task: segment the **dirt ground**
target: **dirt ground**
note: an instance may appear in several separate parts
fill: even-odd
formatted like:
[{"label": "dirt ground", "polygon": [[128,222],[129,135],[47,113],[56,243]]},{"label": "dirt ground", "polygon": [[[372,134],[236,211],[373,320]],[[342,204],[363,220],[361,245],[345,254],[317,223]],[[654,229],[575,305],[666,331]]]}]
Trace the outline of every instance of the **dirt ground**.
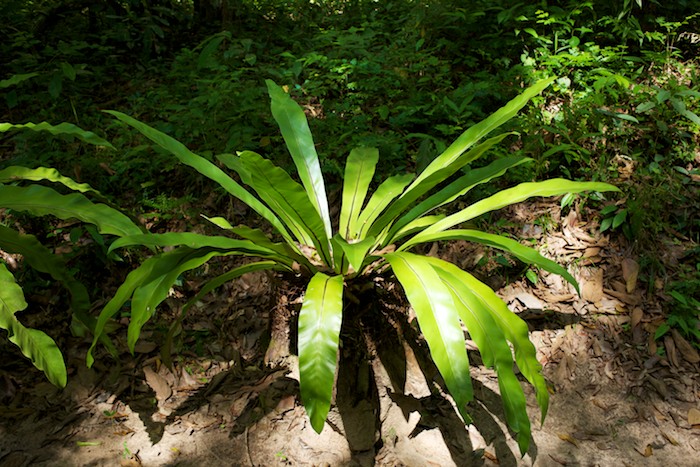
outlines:
[{"label": "dirt ground", "polygon": [[[144,332],[133,357],[124,354],[121,367],[104,356],[92,370],[84,367],[87,341],[75,338],[62,343],[71,375],[64,391],[51,386],[4,341],[0,351],[0,466],[190,466],[211,465],[254,466],[573,466],[700,466],[700,358],[696,350],[676,332],[655,341],[652,334],[662,321],[662,284],[642,283],[639,262],[623,239],[601,235],[595,222],[570,215],[562,218],[557,203],[538,203],[516,205],[508,213],[519,236],[531,239],[545,255],[567,265],[581,283],[581,297],[559,277],[540,272],[536,285],[524,279],[509,283],[503,275],[484,278],[528,324],[551,390],[551,405],[543,426],[532,389],[524,382],[533,426],[533,443],[523,458],[504,423],[495,372],[482,366],[475,348],[468,341],[476,399],[469,408],[474,422],[465,426],[442,389],[414,324],[396,324],[400,317],[411,321],[411,311],[397,305],[363,339],[343,338],[335,403],[320,436],[311,427],[300,404],[294,345],[287,330],[299,308],[298,291],[264,273],[254,273],[226,286],[198,306],[184,322],[180,350],[171,371],[161,360],[157,349],[163,332],[155,326]],[[485,250],[460,242],[434,246],[429,251],[470,270],[484,258]],[[658,239],[672,261],[679,243]],[[162,315],[173,313],[182,302],[174,295]]]}]

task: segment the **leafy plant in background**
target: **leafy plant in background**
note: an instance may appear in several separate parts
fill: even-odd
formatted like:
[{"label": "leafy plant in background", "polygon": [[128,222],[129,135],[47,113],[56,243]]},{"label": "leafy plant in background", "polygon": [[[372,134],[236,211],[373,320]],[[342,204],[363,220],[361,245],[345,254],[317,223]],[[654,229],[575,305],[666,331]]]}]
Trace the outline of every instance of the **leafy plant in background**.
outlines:
[{"label": "leafy plant in background", "polygon": [[617,4],[612,8],[620,8],[615,14],[602,16],[598,21],[600,25],[611,30],[613,35],[625,41],[637,41],[641,44],[645,36],[642,28],[634,12],[635,8],[635,3],[640,11],[643,3],[642,0],[624,0],[621,7]]},{"label": "leafy plant in background", "polygon": [[615,230],[627,220],[628,210],[625,208],[620,208],[614,204],[603,207],[600,212],[602,219],[599,231],[604,232],[610,229]]},{"label": "leafy plant in background", "polygon": [[[669,131],[669,123],[677,119],[673,117],[680,116],[684,117],[696,125],[700,125],[700,117],[688,108],[687,102],[691,100],[700,98],[700,93],[678,83],[669,82],[666,89],[657,89],[655,95],[650,99],[639,104],[636,109],[637,113],[648,114],[652,118],[658,128],[665,134]],[[674,112],[669,112],[666,110],[669,106]]]},{"label": "leafy plant in background", "polygon": [[[90,200],[87,195],[104,202],[104,197],[88,185],[79,183],[62,175],[54,169],[43,167],[33,169],[17,166],[11,166],[0,170],[0,208],[33,216],[53,216],[63,219],[76,219],[95,226],[100,234],[122,236],[138,234],[142,230],[126,216],[109,205]],[[36,367],[45,373],[50,382],[60,387],[65,386],[67,377],[66,370],[62,355],[53,339],[42,331],[25,327],[14,314],[28,307],[22,289],[4,263],[0,261],[0,328],[7,330],[9,338]],[[95,318],[88,314],[91,304],[88,291],[84,285],[76,279],[61,255],[55,254],[33,235],[25,234],[7,225],[0,224],[0,249],[9,254],[19,254],[28,265],[39,272],[47,274],[64,286],[70,294],[70,311],[74,320],[72,328],[76,332],[94,329]],[[0,123],[0,133],[15,129],[26,129],[76,137],[87,143],[112,148],[110,143],[95,134],[68,123],[53,125],[43,122],[39,124],[18,124]],[[74,192],[65,195],[50,187],[46,186],[42,182],[50,182]]]},{"label": "leafy plant in background", "polygon": [[183,313],[205,294],[224,283],[253,270],[274,269],[309,279],[298,321],[298,345],[301,397],[314,429],[321,432],[331,404],[341,325],[344,315],[353,311],[344,293],[360,282],[376,286],[372,278],[396,276],[414,310],[434,361],[465,420],[469,420],[467,404],[473,397],[462,322],[480,349],[485,363],[496,368],[508,425],[516,432],[521,452],[526,452],[531,438],[524,394],[513,369],[512,343],[520,372],[534,385],[544,418],[549,396],[525,323],[512,313],[490,288],[449,262],[408,252],[420,243],[459,239],[482,243],[510,253],[524,261],[563,276],[576,286],[574,278],[562,267],[510,238],[468,229],[451,229],[480,215],[535,196],[552,196],[571,192],[617,190],[609,184],[556,179],[519,185],[499,192],[450,215],[433,213],[466,194],[477,185],[486,183],[528,160],[517,156],[501,158],[482,168],[458,172],[506,137],[508,132],[476,143],[514,116],[532,98],[552,82],[548,79],[533,86],[486,119],[467,130],[419,174],[394,175],[383,181],[367,199],[378,159],[377,149],[362,147],[352,150],[347,160],[337,229],[333,225],[318,157],[304,112],[281,87],[268,80],[271,108],[298,171],[300,183],[260,155],[250,151],[218,155],[218,160],[236,173],[253,194],[211,162],[199,156],[169,136],[121,112],[106,111],[136,129],[160,147],[220,185],[233,196],[241,200],[270,223],[283,242],[276,242],[259,229],[233,225],[218,216],[207,219],[239,239],[226,236],[176,232],[125,236],[115,241],[110,250],[137,245],[164,249],[132,271],[100,313],[86,363],[92,366],[94,346],[106,333],[105,327],[126,302],[131,300],[131,315],[126,340],[132,352],[144,324],[152,317],[178,277],[217,256],[251,256],[263,259],[234,269],[209,281],[183,308]]},{"label": "leafy plant in background", "polygon": [[[680,9],[684,13],[674,21],[665,16],[657,16],[652,19],[657,27],[651,29],[643,32],[644,38],[652,44],[657,44],[661,45],[660,58],[658,50],[645,50],[643,53],[649,61],[658,61],[664,64],[664,70],[666,74],[670,74],[671,69],[670,65],[674,59],[682,60],[683,54],[678,46],[680,41],[685,38],[691,38],[695,32],[692,27],[693,21],[700,17],[700,12],[685,16],[689,10]],[[690,31],[681,32],[681,30],[690,25]]]},{"label": "leafy plant in background", "polygon": [[[691,264],[683,272],[678,279],[671,282],[666,288],[666,292],[670,298],[669,314],[665,322],[658,327],[655,333],[655,339],[659,339],[672,329],[678,329],[684,337],[688,339],[696,348],[700,349],[700,301],[697,297],[697,292],[700,288],[700,260],[696,262],[693,268]],[[693,250],[686,252],[686,256],[697,258],[700,253],[700,248],[697,247]]]}]

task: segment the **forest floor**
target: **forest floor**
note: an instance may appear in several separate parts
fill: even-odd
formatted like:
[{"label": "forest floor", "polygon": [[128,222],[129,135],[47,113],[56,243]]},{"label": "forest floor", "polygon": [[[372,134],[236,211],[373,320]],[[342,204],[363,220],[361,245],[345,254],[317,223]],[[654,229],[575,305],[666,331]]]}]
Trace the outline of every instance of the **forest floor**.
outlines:
[{"label": "forest floor", "polygon": [[[519,238],[531,238],[545,255],[567,265],[581,283],[581,297],[561,277],[540,272],[537,283],[494,275],[485,279],[528,324],[551,390],[550,407],[543,426],[532,388],[524,382],[534,439],[524,458],[505,426],[494,371],[484,367],[473,347],[469,346],[476,400],[469,407],[474,421],[466,427],[434,380],[423,344],[410,333],[416,324],[407,326],[395,337],[379,338],[364,345],[343,338],[336,401],[320,436],[313,431],[300,404],[295,360],[286,327],[299,309],[298,290],[291,284],[280,284],[275,276],[256,272],[228,285],[199,305],[184,322],[183,338],[190,351],[181,351],[170,370],[162,363],[158,353],[160,330],[144,331],[134,357],[125,354],[119,367],[104,357],[90,370],[83,365],[88,342],[74,337],[61,343],[71,373],[66,389],[56,389],[21,358],[0,362],[0,464],[9,467],[46,465],[197,466],[203,465],[426,466],[580,466],[698,465],[700,457],[700,358],[696,350],[675,331],[655,342],[653,335],[663,316],[662,283],[644,283],[637,259],[623,238],[601,234],[595,220],[561,215],[556,201],[517,204],[505,213]],[[429,252],[470,270],[487,254],[482,248],[458,242],[430,247]],[[658,238],[660,255],[670,269],[684,250],[680,240]],[[390,315],[412,318],[411,311],[398,303]],[[175,314],[179,301],[173,296],[162,315]],[[18,355],[3,338],[2,355]]]}]

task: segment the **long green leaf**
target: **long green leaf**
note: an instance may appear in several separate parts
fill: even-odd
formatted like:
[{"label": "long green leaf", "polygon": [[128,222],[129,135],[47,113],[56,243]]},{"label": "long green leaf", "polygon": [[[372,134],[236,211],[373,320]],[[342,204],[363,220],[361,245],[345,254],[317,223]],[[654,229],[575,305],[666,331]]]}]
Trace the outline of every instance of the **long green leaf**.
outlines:
[{"label": "long green leaf", "polygon": [[445,215],[436,215],[432,216],[426,216],[420,217],[412,221],[406,225],[397,232],[391,238],[391,243],[397,242],[406,236],[410,235],[419,231],[423,230],[429,226],[434,224],[440,220],[445,218]]},{"label": "long green leaf", "polygon": [[221,236],[213,236],[187,232],[169,232],[161,234],[143,234],[119,238],[110,247],[109,252],[122,247],[137,245],[151,247],[186,246],[193,249],[210,247],[220,249],[232,249],[244,251],[250,255],[268,256],[277,254],[273,251],[257,245],[251,241],[234,239]]},{"label": "long green leaf", "polygon": [[429,164],[406,190],[402,196],[379,218],[368,234],[377,236],[378,232],[383,230],[417,200],[438,184],[444,181],[465,165],[481,156],[492,146],[504,138],[507,134],[500,135],[489,139],[475,148],[465,153],[472,146],[482,138],[515,116],[520,109],[526,105],[529,100],[547,87],[555,78],[539,81],[481,122],[471,127],[461,135],[440,155]]},{"label": "long green leaf", "polygon": [[337,358],[342,316],[343,276],[330,277],[322,273],[316,273],[309,282],[299,316],[298,331],[298,342],[301,398],[315,432],[321,433],[330,408]]},{"label": "long green leaf", "polygon": [[446,167],[453,165],[466,150],[482,138],[512,118],[535,96],[541,92],[555,80],[554,76],[553,78],[542,80],[534,84],[484,120],[468,129],[459,137],[439,156],[431,162],[415,181],[412,186],[416,186],[437,172],[442,170]]},{"label": "long green leaf", "polygon": [[[162,234],[145,234],[120,238],[110,245],[109,253],[123,247],[137,245],[149,247],[162,247],[185,246],[193,249],[202,248],[214,248],[222,250],[235,250],[237,254],[248,256],[256,256],[274,260],[292,270],[296,255],[291,255],[280,245],[276,246],[268,240],[266,242],[232,239],[227,237],[206,235],[187,232],[170,232]],[[276,249],[269,248],[268,245],[273,247]]]},{"label": "long green leaf", "polygon": [[94,358],[92,353],[99,340],[104,337],[103,334],[109,321],[133,295],[135,289],[141,284],[146,282],[158,263],[160,256],[155,256],[146,260],[136,269],[130,272],[127,277],[117,290],[115,294],[103,308],[100,312],[95,327],[93,341],[87,352],[86,359],[86,365],[91,368],[94,363]]},{"label": "long green leaf", "polygon": [[500,235],[487,233],[478,230],[456,229],[430,234],[423,237],[424,242],[428,242],[446,240],[462,240],[480,243],[495,248],[505,251],[512,254],[525,263],[534,265],[552,273],[560,275],[570,283],[579,291],[579,287],[577,282],[573,276],[563,267],[557,263],[544,257],[540,253],[533,249],[525,246],[514,240]]},{"label": "long green leaf", "polygon": [[7,88],[18,84],[26,80],[30,79],[39,75],[39,73],[33,72],[32,73],[20,74],[16,74],[5,80],[0,80],[0,89]]},{"label": "long green leaf", "polygon": [[315,207],[323,222],[325,229],[327,242],[332,236],[331,224],[328,204],[322,172],[311,133],[304,112],[294,100],[280,87],[270,80],[265,80],[271,100],[271,110],[274,117],[279,126],[288,149],[297,168],[298,173],[309,198]]},{"label": "long green leaf", "polygon": [[99,146],[103,146],[115,149],[111,143],[92,132],[82,129],[76,125],[64,122],[57,125],[52,125],[47,122],[42,122],[37,124],[31,123],[21,124],[0,123],[0,132],[5,132],[14,129],[28,129],[34,131],[46,131],[54,135],[64,135],[73,136],[87,143]]},{"label": "long green leaf", "polygon": [[451,292],[444,284],[426,257],[403,252],[388,254],[384,256],[391,266],[416,314],[420,328],[428,344],[432,358],[444,379],[448,389],[465,421],[469,422],[470,418],[466,410],[467,403],[473,398],[473,393],[464,338],[459,319]]},{"label": "long green leaf", "polygon": [[[286,197],[282,201],[283,205],[276,199],[280,197],[276,190],[269,190],[270,183],[264,179],[260,180],[255,177],[256,170],[251,168],[249,163],[245,164],[240,155],[249,151],[242,151],[238,155],[228,154],[221,154],[216,156],[219,161],[223,163],[226,167],[236,172],[240,177],[243,183],[247,185],[253,189],[280,219],[282,222],[299,244],[304,245],[313,245],[314,243],[310,234],[298,219],[294,217],[294,213],[290,214],[293,209],[286,206]],[[306,193],[301,185],[292,180],[286,190],[295,190],[296,194],[295,199],[305,206],[311,206]],[[297,244],[292,241],[293,246]]]},{"label": "long green leaf", "polygon": [[438,222],[417,235],[401,247],[405,249],[418,243],[422,243],[424,238],[432,234],[446,230],[456,225],[474,218],[488,212],[502,208],[506,206],[521,202],[531,197],[546,196],[555,196],[568,193],[577,193],[585,191],[595,191],[599,192],[614,191],[620,191],[615,186],[600,182],[578,182],[557,178],[539,182],[532,182],[522,183],[514,187],[503,190],[489,197],[479,201],[460,211]]},{"label": "long green leaf", "polygon": [[[244,183],[252,188],[257,192],[264,194],[263,201],[268,203],[271,207],[271,211],[277,216],[281,216],[281,222],[292,235],[284,237],[291,247],[299,249],[297,245],[313,245],[314,243],[309,233],[300,223],[289,217],[288,210],[276,204],[275,198],[270,201],[269,198],[275,196],[262,188],[264,187],[256,185],[258,179],[254,179],[254,173],[247,164],[244,164],[239,155],[227,154],[220,154],[215,157],[228,168],[236,172]],[[306,205],[308,197],[301,187],[303,199],[302,204]]]},{"label": "long green leaf", "polygon": [[287,243],[276,243],[271,241],[268,237],[266,233],[259,229],[251,228],[245,225],[233,226],[226,220],[220,217],[209,218],[203,215],[201,216],[223,229],[228,231],[244,239],[251,241],[259,246],[273,251],[279,253],[281,263],[291,266],[294,261],[312,270],[312,266],[308,262],[307,258],[299,253],[297,249]]},{"label": "long green leaf", "polygon": [[0,249],[12,254],[21,254],[25,260],[30,266],[38,271],[49,274],[63,285],[71,293],[71,308],[76,317],[89,329],[93,329],[95,320],[88,313],[91,304],[88,292],[85,286],[74,277],[67,267],[62,257],[54,254],[37,240],[33,235],[25,235],[7,227],[0,225]]},{"label": "long green leaf", "polygon": [[252,187],[256,192],[286,224],[297,237],[300,243],[315,247],[326,264],[331,265],[329,244],[323,222],[304,189],[283,170],[261,156],[251,151],[242,151],[238,157],[227,155],[221,156],[220,160],[230,167],[238,170],[243,182]]},{"label": "long green leaf", "polygon": [[173,138],[121,112],[106,110],[106,112],[134,128],[159,146],[172,154],[184,164],[193,168],[206,177],[216,182],[230,194],[244,202],[265,219],[281,234],[292,243],[293,242],[284,226],[272,211],[214,164],[189,150],[186,146]]},{"label": "long green leaf", "polygon": [[352,233],[352,239],[364,239],[376,220],[385,209],[396,197],[400,195],[413,178],[412,174],[393,175],[382,182],[373,194],[365,207],[359,215],[356,226],[356,231]]},{"label": "long green leaf", "polygon": [[541,373],[542,368],[536,357],[536,350],[529,338],[529,331],[527,325],[521,318],[511,311],[499,296],[490,288],[469,274],[453,265],[448,266],[440,265],[458,279],[489,311],[508,340],[513,346],[515,353],[515,360],[521,372],[530,383],[535,387],[539,406],[540,404],[542,421],[544,421],[548,408],[549,395],[546,383]]},{"label": "long green leaf", "polygon": [[265,248],[277,253],[279,257],[277,260],[283,264],[291,265],[294,261],[309,267],[307,258],[300,254],[287,243],[276,243],[271,241],[261,229],[255,229],[245,226],[238,226],[230,229],[230,232],[242,238],[250,241],[259,247]]},{"label": "long green leaf", "polygon": [[199,215],[204,218],[221,229],[228,230],[234,229],[234,227],[228,220],[223,217],[217,216],[213,217],[209,217],[203,214]]},{"label": "long green leaf", "polygon": [[141,229],[136,225],[125,215],[115,209],[103,204],[94,203],[81,194],[77,193],[62,195],[50,188],[39,185],[34,185],[25,187],[0,185],[0,207],[26,212],[35,215],[52,215],[64,220],[73,218],[95,225],[102,234],[108,234],[122,236],[141,234]]},{"label": "long green leaf", "polygon": [[370,183],[374,174],[379,155],[377,148],[357,148],[352,150],[347,159],[343,184],[342,203],[339,224],[339,231],[346,240],[350,240],[353,233],[357,231],[356,224],[367,194]]},{"label": "long green leaf", "polygon": [[102,336],[108,322],[131,297],[131,320],[129,324],[127,335],[127,342],[132,352],[143,325],[152,317],[157,307],[167,296],[168,292],[179,276],[183,272],[196,268],[215,256],[223,256],[241,254],[235,250],[220,250],[209,248],[192,249],[186,246],[182,246],[173,250],[151,257],[130,273],[112,298],[100,312],[95,328],[93,342],[88,351],[86,362],[89,367],[94,363],[92,352],[98,341]]},{"label": "long green leaf", "polygon": [[236,251],[226,251],[212,250],[208,248],[192,249],[185,247],[180,247],[174,250],[159,255],[156,263],[147,279],[134,290],[131,305],[131,318],[128,326],[127,337],[127,344],[129,349],[133,354],[135,345],[140,335],[142,327],[154,314],[159,304],[167,297],[170,290],[180,275],[201,266],[214,256],[222,256],[236,254]]},{"label": "long green leaf", "polygon": [[0,261],[0,328],[5,329],[8,333],[10,341],[19,347],[23,354],[30,359],[35,367],[43,372],[51,383],[61,388],[65,387],[67,380],[67,373],[64,361],[61,353],[53,339],[41,331],[24,327],[15,316],[16,312],[25,309],[27,305],[21,288],[15,281],[13,276],[4,264]]},{"label": "long green leaf", "polygon": [[220,65],[214,56],[220,45],[225,40],[230,40],[232,35],[230,31],[223,31],[221,32],[209,37],[202,43],[198,47],[198,49],[201,45],[202,50],[199,55],[197,62],[197,69],[199,70],[209,68],[215,68]]},{"label": "long green leaf", "polygon": [[[415,205],[416,201],[431,190],[437,185],[446,181],[461,168],[483,155],[486,151],[506,137],[507,133],[489,139],[476,147],[460,155],[454,160],[449,161],[450,163],[439,169],[434,170],[430,176],[421,179],[419,183],[415,180],[402,194],[398,199],[393,202],[374,224],[368,233],[369,235],[373,235],[389,226],[408,209]],[[420,178],[426,173],[422,172]]]},{"label": "long green leaf", "polygon": [[79,183],[68,177],[63,176],[54,168],[41,167],[34,169],[18,166],[11,166],[0,171],[0,183],[4,183],[22,180],[36,181],[47,180],[53,182],[60,183],[73,190],[84,193],[90,192],[102,197],[104,196],[98,191],[92,188],[89,184],[83,183]]},{"label": "long green leaf", "polygon": [[426,214],[439,207],[449,203],[464,195],[474,187],[480,184],[486,183],[493,179],[502,175],[509,169],[523,163],[532,160],[524,157],[515,156],[498,159],[485,167],[469,170],[467,173],[439,191],[425,199],[400,218],[391,228],[388,243],[394,243],[394,234],[399,232],[405,226],[414,220]]},{"label": "long green leaf", "polygon": [[[496,369],[507,422],[511,429],[516,433],[521,455],[527,451],[531,436],[531,429],[526,407],[526,399],[522,388],[513,370],[513,357],[501,323],[495,319],[494,313],[483,299],[473,289],[471,285],[477,279],[449,263],[435,258],[427,260],[432,264],[440,277],[452,293],[459,315],[480,351],[485,365]],[[535,388],[545,393],[542,407],[543,415],[547,411],[548,396],[541,376],[533,381],[540,386]],[[536,360],[530,363],[535,367],[540,367]]]},{"label": "long green leaf", "polygon": [[541,421],[543,422],[547,412],[549,395],[546,383],[541,373],[542,368],[536,357],[536,349],[529,339],[527,324],[509,309],[505,303],[487,286],[473,278],[466,283],[493,312],[496,318],[501,324],[501,328],[505,333],[507,338],[513,346],[515,351],[515,359],[519,369],[524,376],[536,388],[536,395],[541,411]]}]

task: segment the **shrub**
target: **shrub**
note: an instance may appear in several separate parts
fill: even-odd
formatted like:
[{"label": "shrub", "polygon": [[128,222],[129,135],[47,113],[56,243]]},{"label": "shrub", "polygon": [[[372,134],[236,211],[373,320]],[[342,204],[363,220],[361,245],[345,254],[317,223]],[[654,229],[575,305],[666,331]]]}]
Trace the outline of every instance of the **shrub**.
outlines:
[{"label": "shrub", "polygon": [[[125,215],[107,204],[92,202],[86,194],[103,201],[104,197],[87,184],[82,184],[62,175],[56,169],[43,167],[33,169],[17,166],[10,166],[0,171],[0,208],[35,216],[53,216],[63,219],[76,219],[95,226],[100,234],[123,236],[141,233],[141,229]],[[53,339],[40,330],[26,328],[14,315],[27,307],[23,291],[4,263],[0,261],[0,328],[7,330],[10,341],[17,345],[25,356],[31,359],[34,365],[45,373],[50,382],[60,387],[65,386],[67,378],[66,369],[61,353]],[[40,242],[35,236],[22,233],[8,226],[0,224],[0,249],[11,254],[19,254],[28,265],[39,272],[48,274],[66,288],[71,296],[71,313],[74,320],[74,329],[94,330],[95,318],[88,314],[91,304],[87,288],[75,278],[61,255],[55,254]],[[54,125],[43,122],[36,125],[32,123],[20,124],[0,123],[0,133],[16,129],[27,129],[77,137],[85,142],[99,146],[112,147],[110,143],[94,134],[69,123]],[[43,182],[52,182],[74,192],[66,195],[50,187],[42,185]]]},{"label": "shrub", "polygon": [[297,169],[300,183],[268,160],[251,151],[219,155],[218,160],[238,175],[249,191],[213,163],[197,155],[171,137],[121,112],[107,111],[219,185],[245,203],[271,224],[281,242],[268,237],[262,230],[233,225],[219,216],[208,219],[235,237],[180,232],[131,235],[115,240],[110,250],[137,245],[164,249],[132,271],[100,314],[87,360],[92,366],[94,345],[104,336],[106,323],[130,298],[131,316],[126,339],[132,352],[143,327],[181,274],[200,266],[215,256],[249,256],[263,258],[212,279],[184,306],[184,311],[213,288],[253,270],[272,269],[308,280],[298,321],[298,345],[301,398],[315,431],[321,432],[331,404],[341,325],[346,309],[348,287],[364,281],[377,288],[376,276],[398,280],[416,314],[433,359],[463,418],[468,421],[467,404],[473,397],[462,322],[480,349],[485,364],[496,368],[508,425],[516,433],[521,452],[527,451],[531,435],[524,394],[512,367],[514,359],[523,375],[534,385],[544,418],[549,396],[524,322],[512,313],[490,288],[449,262],[409,252],[412,247],[425,242],[459,239],[482,243],[509,252],[524,261],[561,275],[575,286],[575,280],[564,268],[510,238],[469,229],[451,229],[478,216],[534,196],[552,196],[571,192],[617,190],[612,185],[555,179],[534,183],[523,183],[497,193],[448,215],[445,207],[478,186],[527,161],[526,157],[503,157],[482,168],[457,173],[509,135],[501,134],[476,143],[511,118],[532,98],[552,82],[548,79],[534,85],[483,121],[471,127],[420,173],[389,176],[367,197],[378,160],[377,149],[358,147],[348,155],[337,228],[333,225],[319,161],[304,112],[281,87],[268,80],[271,108]]}]

